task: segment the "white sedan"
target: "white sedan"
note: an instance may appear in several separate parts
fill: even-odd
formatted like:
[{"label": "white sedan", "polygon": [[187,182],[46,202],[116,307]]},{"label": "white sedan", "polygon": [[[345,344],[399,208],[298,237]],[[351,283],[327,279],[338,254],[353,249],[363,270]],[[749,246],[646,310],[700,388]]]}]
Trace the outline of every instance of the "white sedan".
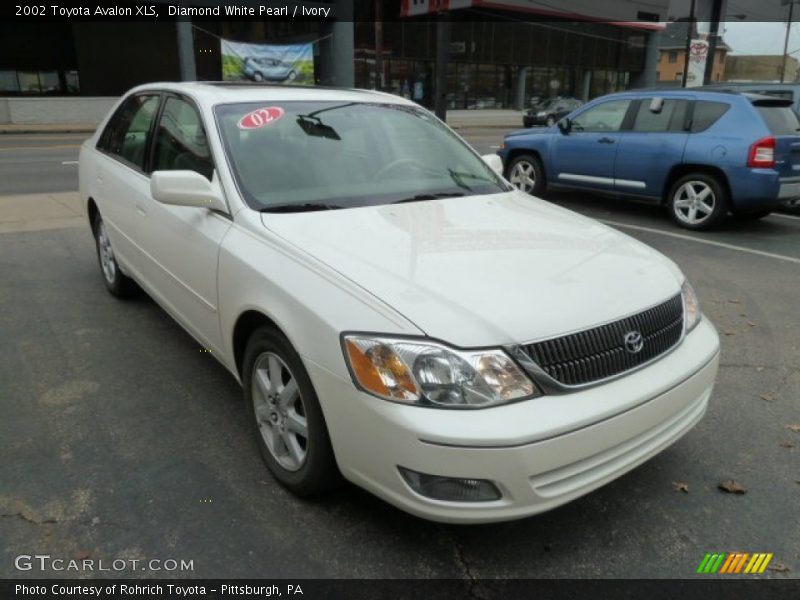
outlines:
[{"label": "white sedan", "polygon": [[139,87],[126,94],[80,151],[80,182],[106,288],[118,297],[142,287],[241,382],[256,441],[273,477],[298,495],[319,494],[346,478],[416,516],[447,522],[483,522],[512,519],[551,509],[613,480],[669,446],[692,428],[705,413],[718,367],[719,341],[713,325],[702,316],[693,290],[674,263],[652,249],[597,222],[519,192],[500,176],[498,156],[479,157],[455,134],[424,109],[399,97],[367,91],[209,83],[162,83]]}]

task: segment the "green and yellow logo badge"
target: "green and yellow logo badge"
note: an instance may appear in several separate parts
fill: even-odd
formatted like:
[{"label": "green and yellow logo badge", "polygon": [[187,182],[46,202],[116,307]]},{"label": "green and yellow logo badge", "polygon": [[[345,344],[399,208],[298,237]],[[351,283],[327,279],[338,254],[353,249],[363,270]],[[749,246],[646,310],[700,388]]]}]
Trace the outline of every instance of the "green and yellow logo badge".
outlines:
[{"label": "green and yellow logo badge", "polygon": [[706,553],[696,572],[700,574],[759,574],[764,573],[773,556],[773,553],[756,553],[752,554],[739,552],[731,553]]}]

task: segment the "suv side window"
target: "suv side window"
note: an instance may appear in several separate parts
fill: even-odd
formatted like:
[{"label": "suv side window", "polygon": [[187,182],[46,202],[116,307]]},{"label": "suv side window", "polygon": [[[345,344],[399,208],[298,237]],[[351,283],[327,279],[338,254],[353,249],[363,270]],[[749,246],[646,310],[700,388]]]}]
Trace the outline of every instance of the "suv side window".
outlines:
[{"label": "suv side window", "polygon": [[166,100],[155,134],[153,159],[151,167],[153,171],[164,170],[192,170],[211,180],[214,167],[207,138],[199,113],[190,102],[175,96],[169,96]]},{"label": "suv side window", "polygon": [[624,100],[614,100],[602,103],[587,110],[575,117],[572,121],[572,127],[574,131],[582,132],[614,132],[619,130],[621,126],[631,102],[628,98]]},{"label": "suv side window", "polygon": [[684,130],[684,123],[688,101],[681,99],[664,99],[662,109],[659,113],[655,113],[650,110],[650,106],[651,98],[643,98],[637,110],[632,129],[637,132],[679,132]]},{"label": "suv side window", "polygon": [[144,169],[144,162],[149,135],[152,123],[157,110],[160,98],[158,94],[137,94],[126,99],[114,114],[101,135],[97,145],[99,149],[117,156],[126,162],[140,169]]},{"label": "suv side window", "polygon": [[722,102],[702,101],[695,101],[694,111],[693,112],[691,129],[692,133],[704,131],[710,127],[730,108],[730,104]]}]

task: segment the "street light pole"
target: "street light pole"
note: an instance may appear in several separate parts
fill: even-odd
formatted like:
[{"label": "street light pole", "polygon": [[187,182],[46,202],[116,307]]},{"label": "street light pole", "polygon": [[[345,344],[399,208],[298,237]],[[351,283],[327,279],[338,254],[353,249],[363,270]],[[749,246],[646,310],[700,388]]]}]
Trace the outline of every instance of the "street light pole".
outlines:
[{"label": "street light pole", "polygon": [[685,43],[685,47],[684,66],[682,80],[682,86],[684,89],[687,85],[691,47],[691,43],[695,20],[695,0],[691,0],[689,19],[687,25],[687,33]]},{"label": "street light pole", "polygon": [[784,83],[787,59],[788,57],[788,47],[793,17],[793,8],[796,0],[789,0],[789,11],[783,53],[780,77],[780,83]]}]

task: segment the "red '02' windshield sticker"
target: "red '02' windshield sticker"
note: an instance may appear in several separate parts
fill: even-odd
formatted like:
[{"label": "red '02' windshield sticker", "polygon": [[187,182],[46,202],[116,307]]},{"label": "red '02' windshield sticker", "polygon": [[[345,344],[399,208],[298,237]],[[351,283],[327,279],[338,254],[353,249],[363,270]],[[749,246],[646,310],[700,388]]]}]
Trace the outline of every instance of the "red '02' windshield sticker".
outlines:
[{"label": "red '02' windshield sticker", "polygon": [[257,109],[243,116],[238,123],[238,128],[247,130],[254,129],[258,129],[271,124],[280,119],[284,115],[284,111],[281,107],[269,106]]}]

